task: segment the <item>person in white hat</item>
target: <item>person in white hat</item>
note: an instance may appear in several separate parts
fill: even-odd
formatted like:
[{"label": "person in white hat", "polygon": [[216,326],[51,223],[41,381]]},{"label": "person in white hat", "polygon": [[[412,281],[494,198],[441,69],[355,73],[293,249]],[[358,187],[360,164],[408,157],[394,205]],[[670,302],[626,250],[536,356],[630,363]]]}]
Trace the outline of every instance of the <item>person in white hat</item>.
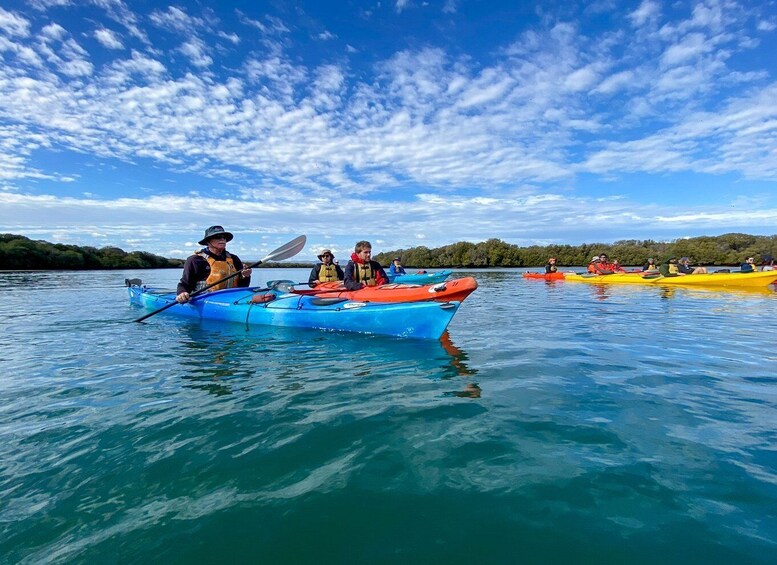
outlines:
[{"label": "person in white hat", "polygon": [[234,238],[233,234],[227,231],[221,226],[216,225],[206,229],[204,237],[198,244],[206,246],[201,250],[188,257],[185,263],[182,276],[178,284],[176,300],[180,303],[188,302],[191,293],[204,288],[239,271],[239,275],[214,286],[207,290],[212,291],[228,288],[250,286],[251,268],[245,268],[239,257],[226,251],[226,244]]},{"label": "person in white hat", "polygon": [[340,266],[334,263],[334,256],[331,250],[324,248],[317,256],[320,262],[315,265],[312,269],[309,278],[309,286],[314,287],[319,284],[325,282],[331,282],[343,280],[344,274]]}]

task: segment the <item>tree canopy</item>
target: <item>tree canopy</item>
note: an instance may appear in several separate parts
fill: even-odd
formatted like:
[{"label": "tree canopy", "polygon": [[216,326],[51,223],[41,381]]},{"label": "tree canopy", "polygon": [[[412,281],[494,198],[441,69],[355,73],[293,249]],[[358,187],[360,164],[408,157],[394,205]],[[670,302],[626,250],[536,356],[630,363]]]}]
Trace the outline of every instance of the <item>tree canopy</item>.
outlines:
[{"label": "tree canopy", "polygon": [[9,234],[0,234],[0,267],[4,270],[84,270],[181,267],[183,263],[180,259],[170,259],[140,251],[126,252],[116,247],[96,248],[62,244],[54,244],[40,240],[31,240],[24,236]]},{"label": "tree canopy", "polygon": [[777,255],[777,235],[767,236],[757,236],[739,233],[731,233],[718,236],[705,236],[678,240],[670,242],[659,242],[651,240],[621,240],[610,244],[600,243],[587,243],[575,246],[569,245],[554,245],[521,247],[506,243],[498,239],[491,239],[477,244],[462,242],[432,249],[422,246],[379,253],[373,258],[383,265],[388,265],[394,257],[400,257],[404,266],[416,268],[473,268],[496,267],[536,267],[546,264],[548,257],[556,257],[558,265],[565,266],[587,265],[593,256],[605,252],[611,260],[617,259],[622,265],[642,265],[651,257],[659,263],[673,257],[689,257],[692,263],[699,265],[733,265],[741,263],[747,256],[754,256],[757,264]]}]

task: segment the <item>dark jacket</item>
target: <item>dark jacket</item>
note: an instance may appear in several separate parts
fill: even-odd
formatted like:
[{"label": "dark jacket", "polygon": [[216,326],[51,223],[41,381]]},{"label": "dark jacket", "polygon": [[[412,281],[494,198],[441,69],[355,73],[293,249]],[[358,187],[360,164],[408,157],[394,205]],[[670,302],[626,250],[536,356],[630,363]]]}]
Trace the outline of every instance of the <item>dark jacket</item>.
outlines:
[{"label": "dark jacket", "polygon": [[[177,294],[184,292],[193,292],[196,287],[198,282],[206,280],[210,274],[210,266],[204,258],[197,254],[193,254],[187,258],[183,269],[183,273],[177,287]],[[205,247],[202,252],[218,260],[226,260],[227,253],[232,258],[235,268],[239,273],[243,268],[243,264],[239,257],[226,251],[224,256],[216,256]],[[234,278],[237,278],[236,287],[246,287],[250,286],[250,279],[238,275]]]},{"label": "dark jacket", "polygon": [[[343,282],[347,290],[357,290],[366,285],[356,280],[355,271],[355,262],[361,263],[356,255],[352,254],[351,259],[346,266],[344,270],[344,277]],[[384,270],[378,262],[370,259],[369,263],[376,280],[377,286],[388,283],[388,278]]]}]

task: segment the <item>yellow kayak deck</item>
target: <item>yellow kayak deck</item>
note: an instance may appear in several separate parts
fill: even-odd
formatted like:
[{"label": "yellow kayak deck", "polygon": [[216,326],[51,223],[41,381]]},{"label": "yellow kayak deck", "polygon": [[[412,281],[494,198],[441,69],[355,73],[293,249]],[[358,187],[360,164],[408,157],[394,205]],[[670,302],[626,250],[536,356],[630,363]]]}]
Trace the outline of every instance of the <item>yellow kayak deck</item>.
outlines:
[{"label": "yellow kayak deck", "polygon": [[565,281],[583,282],[605,284],[635,284],[683,286],[717,286],[739,288],[760,288],[765,287],[777,281],[777,271],[763,271],[746,273],[738,272],[719,272],[704,274],[694,274],[666,277],[655,274],[631,273],[616,273],[608,275],[565,273]]}]

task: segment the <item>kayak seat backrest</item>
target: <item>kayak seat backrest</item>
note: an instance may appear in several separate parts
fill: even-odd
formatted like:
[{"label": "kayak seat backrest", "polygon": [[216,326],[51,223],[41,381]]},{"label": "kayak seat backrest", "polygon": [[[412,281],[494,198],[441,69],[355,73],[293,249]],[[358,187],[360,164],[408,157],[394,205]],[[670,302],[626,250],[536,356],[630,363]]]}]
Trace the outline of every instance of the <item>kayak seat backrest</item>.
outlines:
[{"label": "kayak seat backrest", "polygon": [[134,286],[142,286],[142,280],[138,278],[134,278],[130,279],[125,279],[125,284],[127,287]]}]

